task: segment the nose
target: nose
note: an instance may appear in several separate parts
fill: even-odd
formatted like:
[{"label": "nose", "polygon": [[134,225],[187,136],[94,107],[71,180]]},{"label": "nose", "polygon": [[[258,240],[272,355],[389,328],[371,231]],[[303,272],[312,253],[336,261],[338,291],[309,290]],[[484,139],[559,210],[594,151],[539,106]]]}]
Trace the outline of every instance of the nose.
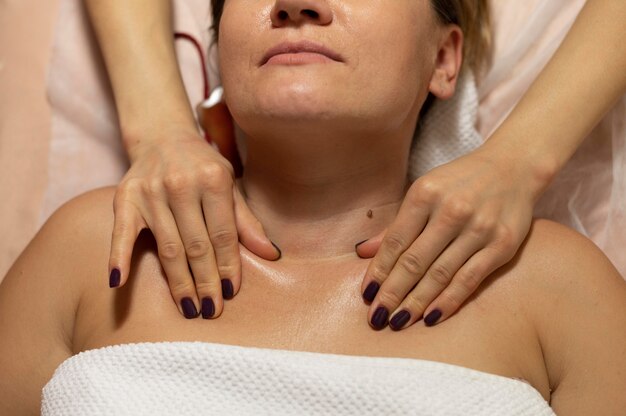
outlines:
[{"label": "nose", "polygon": [[274,27],[282,27],[292,25],[298,26],[307,23],[322,25],[329,25],[333,19],[333,13],[326,0],[276,0],[271,12],[271,20]]}]

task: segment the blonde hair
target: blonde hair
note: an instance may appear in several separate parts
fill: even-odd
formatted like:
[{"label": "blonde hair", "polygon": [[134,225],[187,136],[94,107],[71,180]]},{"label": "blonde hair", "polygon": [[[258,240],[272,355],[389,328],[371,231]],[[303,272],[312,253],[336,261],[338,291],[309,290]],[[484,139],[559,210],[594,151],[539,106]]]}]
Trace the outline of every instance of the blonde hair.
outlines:
[{"label": "blonde hair", "polygon": [[477,75],[489,64],[491,57],[491,29],[489,8],[487,0],[430,0],[433,8],[442,24],[455,24],[460,27],[464,35],[464,65],[469,68]]}]

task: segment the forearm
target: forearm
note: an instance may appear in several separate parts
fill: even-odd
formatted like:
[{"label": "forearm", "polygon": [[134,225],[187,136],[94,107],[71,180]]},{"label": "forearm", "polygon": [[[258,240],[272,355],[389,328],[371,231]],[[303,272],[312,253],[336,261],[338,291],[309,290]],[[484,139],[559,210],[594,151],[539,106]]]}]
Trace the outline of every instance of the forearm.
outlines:
[{"label": "forearm", "polygon": [[562,168],[596,124],[626,90],[626,48],[624,43],[626,14],[626,1],[588,0],[561,46],[511,114],[492,136],[485,145],[495,146],[505,153],[517,157],[524,156],[537,175],[539,186],[546,187],[554,175]]},{"label": "forearm", "polygon": [[101,48],[113,90],[125,147],[129,154],[138,141],[150,140],[150,131],[164,121],[196,129],[195,121],[182,80],[175,56],[171,4],[170,0],[86,0],[87,8]]}]

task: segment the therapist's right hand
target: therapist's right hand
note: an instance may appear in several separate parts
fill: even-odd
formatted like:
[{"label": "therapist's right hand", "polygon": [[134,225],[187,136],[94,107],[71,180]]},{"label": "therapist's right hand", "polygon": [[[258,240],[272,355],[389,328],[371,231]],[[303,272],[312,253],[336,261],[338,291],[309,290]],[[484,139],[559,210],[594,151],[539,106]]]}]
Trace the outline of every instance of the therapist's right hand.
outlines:
[{"label": "therapist's right hand", "polygon": [[160,261],[165,272],[172,295],[181,313],[187,318],[194,318],[201,314],[204,319],[218,317],[223,309],[223,299],[231,299],[241,286],[241,263],[239,251],[239,240],[249,250],[266,260],[275,260],[281,255],[267,237],[261,225],[247,206],[236,185],[231,164],[207,143],[195,130],[171,126],[166,130],[162,130],[145,141],[139,139],[129,152],[131,166],[118,187],[114,199],[114,225],[109,265],[110,287],[124,286],[128,278],[134,244],[142,229],[150,229],[156,239]]}]

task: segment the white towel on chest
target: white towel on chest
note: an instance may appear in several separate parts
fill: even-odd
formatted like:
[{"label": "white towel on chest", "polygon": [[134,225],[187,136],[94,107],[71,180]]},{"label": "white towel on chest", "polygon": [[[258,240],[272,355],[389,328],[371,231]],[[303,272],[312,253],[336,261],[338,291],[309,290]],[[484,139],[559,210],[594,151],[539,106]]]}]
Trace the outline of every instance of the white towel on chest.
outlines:
[{"label": "white towel on chest", "polygon": [[462,367],[429,361],[411,359],[353,356],[256,348],[210,343],[165,342],[118,345],[80,353],[62,363],[43,390],[42,415],[190,415],[207,414],[230,415],[432,415],[550,415],[554,414],[538,392],[527,383]]}]

